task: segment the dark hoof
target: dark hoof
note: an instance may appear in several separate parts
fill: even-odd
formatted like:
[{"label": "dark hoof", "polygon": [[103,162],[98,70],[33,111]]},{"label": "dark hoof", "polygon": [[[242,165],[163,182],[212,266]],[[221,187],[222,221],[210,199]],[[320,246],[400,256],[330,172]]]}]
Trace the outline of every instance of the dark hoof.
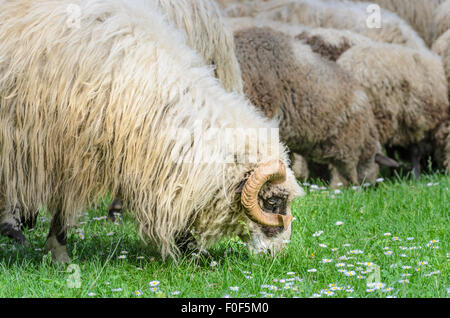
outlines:
[{"label": "dark hoof", "polygon": [[29,244],[26,238],[23,233],[19,230],[15,229],[11,224],[7,223],[3,223],[1,224],[0,225],[0,233],[4,236],[11,238],[14,241],[20,244],[22,244],[28,247],[30,245]]},{"label": "dark hoof", "polygon": [[113,222],[117,221],[116,220],[116,216],[118,216],[122,215],[122,211],[123,207],[122,202],[118,199],[114,199],[107,209],[108,209],[108,218]]},{"label": "dark hoof", "polygon": [[37,219],[37,214],[34,215],[30,217],[31,218],[26,219],[22,217],[21,220],[21,224],[22,224],[21,228],[23,229],[25,228],[29,229],[33,229],[35,227]]}]

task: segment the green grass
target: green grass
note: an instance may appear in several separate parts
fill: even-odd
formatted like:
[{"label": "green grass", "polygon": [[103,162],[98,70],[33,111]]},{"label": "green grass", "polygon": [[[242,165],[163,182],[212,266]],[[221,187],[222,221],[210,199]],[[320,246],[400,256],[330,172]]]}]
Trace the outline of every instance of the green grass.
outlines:
[{"label": "green grass", "polygon": [[[276,258],[249,255],[244,244],[237,239],[225,240],[210,250],[210,256],[196,259],[186,255],[177,264],[170,260],[165,262],[153,251],[140,241],[132,220],[126,217],[117,225],[101,218],[107,214],[104,206],[81,217],[78,233],[75,229],[69,233],[68,247],[73,263],[78,266],[81,286],[70,289],[71,278],[78,273],[68,271],[68,265],[55,265],[42,252],[49,223],[45,214],[41,214],[36,229],[25,232],[32,246],[27,248],[13,244],[6,238],[0,238],[0,297],[223,297],[227,295],[234,297],[352,297],[449,297],[449,248],[448,244],[450,197],[450,177],[438,174],[423,176],[419,181],[403,180],[382,182],[378,186],[355,190],[350,188],[337,193],[330,190],[312,190],[294,204],[293,235],[286,251]],[[370,291],[367,281],[378,281],[376,273],[384,287]],[[160,282],[153,291],[148,283]],[[332,259],[331,263],[323,263],[324,259]],[[335,225],[339,220],[343,225]]]}]

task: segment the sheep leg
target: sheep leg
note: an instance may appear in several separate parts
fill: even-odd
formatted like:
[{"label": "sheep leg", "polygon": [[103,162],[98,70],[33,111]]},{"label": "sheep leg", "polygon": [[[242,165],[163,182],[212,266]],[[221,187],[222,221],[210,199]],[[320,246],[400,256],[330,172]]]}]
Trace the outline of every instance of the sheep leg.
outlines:
[{"label": "sheep leg", "polygon": [[291,168],[296,178],[302,181],[306,181],[309,177],[308,163],[305,159],[305,158],[298,154],[292,152],[291,157]]},{"label": "sheep leg", "polygon": [[418,145],[413,144],[410,148],[410,156],[413,169],[414,176],[417,178],[419,178],[421,173],[421,168],[420,163],[422,156],[422,154],[418,146]]},{"label": "sheep leg", "polygon": [[32,229],[35,227],[37,219],[38,213],[37,211],[36,213],[31,216],[28,218],[22,217],[21,220],[22,229],[26,228],[31,229]]},{"label": "sheep leg", "polygon": [[331,176],[330,187],[334,189],[335,189],[339,188],[343,186],[348,186],[343,178],[334,166],[330,166],[331,170]]},{"label": "sheep leg", "polygon": [[116,218],[116,215],[121,215],[122,213],[123,205],[120,199],[115,198],[108,207],[108,218],[113,222],[115,222]]},{"label": "sheep leg", "polygon": [[344,185],[347,186],[351,184],[358,185],[359,185],[358,179],[357,166],[356,164],[352,164],[340,163],[333,166],[335,167],[338,174],[334,173],[333,174],[333,179],[332,184],[338,180],[338,176],[342,177]]},{"label": "sheep leg", "polygon": [[0,235],[6,236],[10,238],[14,241],[18,243],[22,244],[26,246],[30,246],[26,238],[21,230],[21,226],[20,211],[17,207],[10,209],[5,209],[0,212]]},{"label": "sheep leg", "polygon": [[210,255],[208,251],[202,248],[200,248],[196,240],[192,234],[188,232],[184,234],[179,236],[176,240],[176,245],[181,253],[184,254],[194,253],[198,253],[198,257],[202,256],[206,257]]},{"label": "sheep leg", "polygon": [[57,214],[53,216],[50,227],[50,230],[46,241],[45,248],[46,253],[50,252],[52,256],[52,259],[58,263],[67,263],[71,261],[67,253],[66,246],[67,241],[66,228],[61,213],[57,213]]}]

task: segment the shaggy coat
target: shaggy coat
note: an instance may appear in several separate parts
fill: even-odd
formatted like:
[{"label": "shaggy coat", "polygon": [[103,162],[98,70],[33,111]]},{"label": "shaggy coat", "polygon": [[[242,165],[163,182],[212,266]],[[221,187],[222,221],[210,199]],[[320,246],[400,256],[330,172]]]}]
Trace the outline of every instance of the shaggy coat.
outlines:
[{"label": "shaggy coat", "polygon": [[[380,7],[395,13],[401,18],[408,22],[421,37],[430,48],[432,44],[434,37],[433,33],[434,13],[438,6],[446,0],[371,0],[368,2],[378,4]],[[355,2],[367,2],[363,0],[351,0]],[[447,20],[447,24],[450,20],[450,15]]]},{"label": "shaggy coat", "polygon": [[225,22],[219,9],[215,2],[210,0],[153,0],[168,16],[168,20],[176,25],[179,29],[183,30],[186,36],[188,45],[199,53],[204,59],[206,64],[215,66],[216,77],[222,82],[226,90],[232,92],[242,93],[243,87],[239,66],[234,51],[234,47],[233,34]]},{"label": "shaggy coat", "polygon": [[[257,27],[235,31],[236,52],[239,60],[244,81],[244,91],[254,105],[264,111],[267,117],[280,119],[280,137],[288,146],[291,151],[317,163],[332,164],[348,183],[357,183],[367,178],[374,179],[377,174],[377,166],[374,162],[375,155],[380,149],[377,139],[377,134],[366,95],[349,74],[342,69],[335,63],[330,62],[313,53],[309,47],[283,33],[274,30],[268,27],[262,28]],[[368,174],[360,174],[363,170]]]},{"label": "shaggy coat", "polygon": [[[167,22],[173,24],[185,33],[188,45],[199,53],[205,61],[205,63],[214,67],[216,77],[220,80],[227,91],[241,93],[243,92],[243,85],[239,67],[234,51],[234,44],[233,35],[227,24],[225,24],[220,11],[214,1],[206,0],[152,0],[167,16]],[[109,212],[109,218],[114,221],[115,219],[115,213],[120,214],[122,210],[120,200],[115,199],[108,208]]]},{"label": "shaggy coat", "polygon": [[375,41],[390,43],[394,43],[417,49],[426,47],[425,43],[415,31],[403,20],[393,13],[382,9],[381,14],[381,28],[370,28],[366,25],[369,18],[367,11],[368,3],[356,3],[347,1],[329,0],[273,0],[266,2],[259,2],[253,1],[231,5],[223,11],[230,17],[253,17],[259,19],[267,19],[290,23],[301,24],[313,27],[319,27],[351,30],[366,36]]},{"label": "shaggy coat", "polygon": [[[35,211],[44,206],[53,214],[52,226],[58,224],[62,230],[106,192],[119,195],[136,220],[141,238],[156,245],[164,257],[177,255],[176,239],[190,232],[205,247],[227,235],[241,235],[254,244],[262,241],[261,227],[247,217],[235,191],[250,172],[261,163],[276,159],[288,165],[286,148],[265,134],[256,136],[241,128],[258,128],[268,130],[277,126],[263,117],[248,101],[237,95],[226,92],[199,55],[186,44],[183,34],[167,24],[160,12],[146,0],[20,0],[0,2],[0,140],[0,202],[3,208],[23,207],[25,211]],[[276,186],[288,196],[286,213],[290,215],[290,202],[302,192],[288,168],[286,181]],[[226,141],[218,142],[213,128],[221,130],[229,129]],[[80,13],[78,22],[69,15],[74,4]],[[47,241],[51,250],[57,241],[61,244],[64,239],[51,232],[57,239]],[[190,137],[195,132],[201,132],[202,141]],[[285,241],[290,236],[290,227],[281,236]],[[273,187],[266,184],[267,190],[274,191]]]}]

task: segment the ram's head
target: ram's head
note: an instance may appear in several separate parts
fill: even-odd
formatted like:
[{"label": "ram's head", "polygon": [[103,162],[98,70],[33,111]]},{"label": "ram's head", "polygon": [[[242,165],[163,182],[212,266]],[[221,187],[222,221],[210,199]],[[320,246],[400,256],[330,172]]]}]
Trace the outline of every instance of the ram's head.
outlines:
[{"label": "ram's head", "polygon": [[304,194],[303,190],[299,186],[291,171],[287,171],[284,163],[278,160],[274,160],[263,164],[259,165],[250,175],[239,191],[241,194],[241,203],[249,220],[247,223],[249,230],[249,234],[241,239],[247,240],[250,251],[258,253],[267,252],[273,254],[282,250],[290,238],[291,232],[291,223],[293,218],[291,212],[291,204],[294,199]]}]

